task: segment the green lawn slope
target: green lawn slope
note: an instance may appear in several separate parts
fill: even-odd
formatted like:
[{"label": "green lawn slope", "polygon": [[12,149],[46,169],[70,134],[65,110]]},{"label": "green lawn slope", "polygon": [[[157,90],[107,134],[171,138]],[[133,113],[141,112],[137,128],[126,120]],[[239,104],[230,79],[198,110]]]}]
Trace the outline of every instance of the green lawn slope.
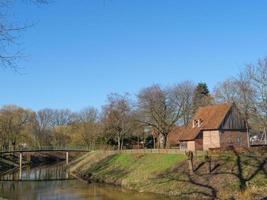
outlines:
[{"label": "green lawn slope", "polygon": [[[267,156],[266,152],[254,152],[238,153],[234,151],[222,153],[213,154],[211,164],[211,172],[209,172],[209,163],[203,160],[203,156],[198,156],[194,161],[194,173],[190,173],[188,169],[188,162],[185,155],[181,154],[163,154],[147,153],[143,154],[139,153],[119,153],[107,156],[101,160],[96,162],[87,160],[87,164],[83,165],[82,170],[79,170],[79,175],[84,178],[96,182],[100,182],[122,186],[126,188],[136,190],[140,192],[151,192],[169,195],[173,196],[176,195],[184,199],[188,198],[203,199],[261,199],[267,196]],[[94,152],[96,158],[99,152]]]}]

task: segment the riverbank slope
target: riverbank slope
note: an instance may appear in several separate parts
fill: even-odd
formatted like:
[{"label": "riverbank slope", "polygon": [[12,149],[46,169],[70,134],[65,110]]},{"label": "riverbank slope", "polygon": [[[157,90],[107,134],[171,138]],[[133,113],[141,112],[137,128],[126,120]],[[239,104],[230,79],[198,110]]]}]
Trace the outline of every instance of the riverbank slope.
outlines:
[{"label": "riverbank slope", "polygon": [[203,156],[198,156],[194,161],[194,173],[190,173],[188,167],[188,162],[185,155],[181,154],[129,153],[115,153],[105,156],[101,151],[89,153],[86,157],[86,163],[83,158],[72,165],[73,169],[72,171],[82,178],[91,181],[100,182],[122,186],[126,188],[136,190],[140,192],[151,192],[169,195],[177,195],[182,198],[189,198],[197,197],[200,199],[227,199],[231,198],[238,199],[260,199],[267,196],[267,152],[252,152],[238,153],[234,151],[214,154],[212,155],[211,164],[211,172],[209,172],[209,162],[204,160]]}]

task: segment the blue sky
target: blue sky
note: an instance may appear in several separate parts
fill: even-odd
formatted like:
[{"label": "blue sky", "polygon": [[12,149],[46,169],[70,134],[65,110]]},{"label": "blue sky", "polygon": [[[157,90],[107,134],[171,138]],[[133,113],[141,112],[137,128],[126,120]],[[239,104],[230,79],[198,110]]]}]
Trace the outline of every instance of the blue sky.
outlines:
[{"label": "blue sky", "polygon": [[195,82],[206,81],[211,91],[216,83],[236,74],[247,63],[255,62],[259,58],[267,55],[267,1],[261,0],[255,1],[228,0],[220,1],[208,0],[201,1],[193,0],[108,0],[54,0],[49,5],[37,6],[19,3],[15,4],[11,12],[11,19],[18,23],[34,23],[35,26],[21,33],[18,41],[26,57],[20,64],[23,75],[17,74],[11,71],[0,69],[0,82],[1,88],[0,105],[9,104],[14,104],[35,110],[48,107],[55,108],[69,108],[75,111],[88,106],[95,106],[99,108],[105,103],[107,94],[114,92],[122,93],[129,92],[134,95],[142,88],[157,83],[167,86],[185,80],[191,80]]}]

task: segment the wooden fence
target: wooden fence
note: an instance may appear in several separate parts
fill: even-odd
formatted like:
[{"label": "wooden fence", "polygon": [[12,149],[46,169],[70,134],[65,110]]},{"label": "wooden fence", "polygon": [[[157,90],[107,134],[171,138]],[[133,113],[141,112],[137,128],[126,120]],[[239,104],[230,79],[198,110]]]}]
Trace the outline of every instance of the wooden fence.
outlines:
[{"label": "wooden fence", "polygon": [[130,149],[126,150],[121,150],[117,152],[130,153],[149,153],[164,154],[185,154],[185,151],[182,151],[178,149]]},{"label": "wooden fence", "polygon": [[[185,151],[184,150],[176,149],[128,149],[124,150],[101,150],[105,152],[122,153],[134,153],[139,154],[137,153],[144,154],[152,154],[150,153],[159,154],[176,154],[185,155]],[[203,153],[203,151],[197,151],[193,153],[196,155],[204,154]]]}]

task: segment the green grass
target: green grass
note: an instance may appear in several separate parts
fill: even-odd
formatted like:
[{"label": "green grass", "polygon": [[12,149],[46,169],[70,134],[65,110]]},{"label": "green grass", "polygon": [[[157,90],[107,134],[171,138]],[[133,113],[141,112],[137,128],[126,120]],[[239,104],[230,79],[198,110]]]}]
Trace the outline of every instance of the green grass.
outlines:
[{"label": "green grass", "polygon": [[115,173],[116,170],[120,172],[120,173],[124,172],[124,180],[128,182],[135,182],[141,180],[139,179],[144,179],[155,174],[166,170],[175,164],[180,161],[185,160],[185,155],[178,155],[156,154],[135,154],[121,153],[110,157],[102,162],[92,166],[88,171],[93,171],[95,175],[109,176],[112,175],[112,176],[121,175]]},{"label": "green grass", "polygon": [[[197,197],[201,193],[203,197],[214,198],[214,195],[222,199],[227,199],[231,198],[240,199],[248,199],[258,195],[262,197],[267,196],[267,178],[266,174],[267,168],[267,163],[261,166],[260,165],[267,158],[266,154],[243,153],[238,156],[230,152],[218,154],[212,156],[212,173],[207,172],[208,163],[205,163],[203,156],[199,155],[194,159],[194,174],[189,174],[188,167],[188,163],[185,155],[179,154],[152,154],[121,153],[106,157],[105,159],[91,165],[83,173],[88,174],[92,174],[92,178],[97,181],[124,186],[124,187],[140,191],[153,192],[171,195],[179,195],[180,197],[184,195],[189,195]],[[241,192],[240,188],[243,186],[245,181],[246,192]],[[258,171],[259,166],[262,168]],[[242,198],[243,193],[246,195]],[[254,171],[257,174],[253,175]],[[241,171],[239,166],[241,166]]]}]

